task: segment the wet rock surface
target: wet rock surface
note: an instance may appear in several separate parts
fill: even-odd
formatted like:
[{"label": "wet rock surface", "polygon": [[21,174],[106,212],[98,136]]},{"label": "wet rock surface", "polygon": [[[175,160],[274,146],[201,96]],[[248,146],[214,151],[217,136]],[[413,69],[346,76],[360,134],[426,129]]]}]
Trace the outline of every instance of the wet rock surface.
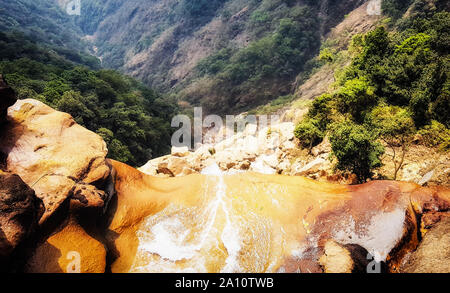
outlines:
[{"label": "wet rock surface", "polygon": [[88,234],[80,225],[74,217],[70,217],[67,222],[61,228],[42,243],[38,245],[33,254],[27,262],[25,268],[25,272],[30,273],[104,273],[106,266],[106,250],[103,244]]},{"label": "wet rock surface", "polygon": [[447,189],[431,189],[412,184],[389,181],[378,181],[356,186],[347,186],[318,182],[299,177],[257,174],[252,172],[225,176],[218,167],[208,169],[207,176],[197,175],[173,178],[159,178],[146,175],[118,162],[111,162],[116,172],[117,207],[112,217],[107,238],[117,253],[111,268],[113,272],[339,272],[398,272],[406,256],[418,247],[421,222],[417,221],[416,215],[427,215],[432,209],[446,213],[450,195]]}]

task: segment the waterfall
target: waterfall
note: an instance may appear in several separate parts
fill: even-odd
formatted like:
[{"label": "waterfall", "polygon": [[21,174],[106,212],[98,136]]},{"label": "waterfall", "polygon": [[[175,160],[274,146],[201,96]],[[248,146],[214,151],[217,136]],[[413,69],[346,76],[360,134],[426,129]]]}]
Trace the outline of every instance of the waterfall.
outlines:
[{"label": "waterfall", "polygon": [[[219,238],[225,248],[226,258],[221,272],[240,272],[238,256],[241,246],[239,227],[233,219],[231,201],[227,198],[225,176],[217,165],[213,165],[203,171],[204,176],[209,174],[202,205],[194,208],[189,208],[171,205],[160,212],[146,219],[137,233],[139,244],[136,259],[130,271],[141,272],[178,272],[182,271],[207,272],[205,254],[204,252],[220,246]],[[189,268],[183,269],[176,263],[185,262],[189,263]]]}]

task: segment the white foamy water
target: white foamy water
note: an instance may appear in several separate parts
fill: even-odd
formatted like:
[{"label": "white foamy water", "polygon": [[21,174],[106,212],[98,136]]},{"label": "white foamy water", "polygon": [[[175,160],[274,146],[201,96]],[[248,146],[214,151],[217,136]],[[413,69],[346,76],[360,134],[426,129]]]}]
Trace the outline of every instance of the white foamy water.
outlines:
[{"label": "white foamy water", "polygon": [[[159,213],[146,219],[137,233],[139,244],[137,254],[140,263],[145,258],[144,264],[134,264],[131,271],[144,272],[191,272],[207,272],[205,265],[207,254],[203,252],[219,247],[218,240],[222,242],[228,256],[221,272],[240,272],[240,267],[238,258],[241,247],[241,241],[238,222],[233,220],[230,199],[226,199],[226,186],[223,174],[217,164],[204,169],[202,173],[210,175],[203,198],[205,202],[200,206],[190,209],[172,205]],[[182,261],[189,261],[189,269],[181,269],[175,262]],[[218,221],[218,214],[223,215],[224,221],[222,225]],[[212,196],[207,193],[212,191],[216,192]],[[219,227],[223,227],[221,232]]]},{"label": "white foamy water", "polygon": [[[357,228],[355,226],[355,222],[352,216],[348,217],[347,221],[341,223],[342,228],[334,232],[333,238],[337,241],[343,244],[357,244],[365,248],[374,258],[378,262],[385,261],[390,252],[401,239],[405,220],[405,209],[398,208],[391,212],[382,212],[374,215],[370,220],[370,224],[365,227]],[[356,234],[355,231],[362,231]]]},{"label": "white foamy water", "polygon": [[216,198],[224,213],[225,213],[226,223],[221,235],[222,242],[227,250],[228,256],[225,268],[224,267],[221,272],[226,273],[239,272],[238,254],[241,248],[240,242],[241,242],[237,225],[233,225],[228,207],[224,200],[226,196],[226,187],[223,176],[219,176],[219,182],[217,188],[217,193]]},{"label": "white foamy water", "polygon": [[207,175],[222,176],[223,174],[223,172],[221,171],[219,166],[215,163],[203,169],[201,172],[202,175]]},{"label": "white foamy water", "polygon": [[178,218],[170,218],[156,224],[151,228],[151,234],[154,236],[153,241],[149,242],[144,241],[140,247],[141,249],[150,253],[156,253],[163,258],[172,261],[176,261],[184,259],[190,259],[195,255],[195,251],[200,248],[196,245],[186,245],[186,239],[190,232]]}]

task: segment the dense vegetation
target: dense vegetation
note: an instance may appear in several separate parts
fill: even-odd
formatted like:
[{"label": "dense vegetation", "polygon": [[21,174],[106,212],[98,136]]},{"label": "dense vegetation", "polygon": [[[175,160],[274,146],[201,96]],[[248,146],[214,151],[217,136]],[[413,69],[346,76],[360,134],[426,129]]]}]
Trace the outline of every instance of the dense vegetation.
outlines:
[{"label": "dense vegetation", "polygon": [[[48,47],[38,44],[19,33],[0,33],[0,71],[16,91],[19,98],[32,98],[37,99],[59,110],[70,113],[78,123],[96,132],[104,138],[109,148],[109,157],[134,165],[143,164],[153,156],[157,156],[166,152],[170,142],[171,129],[169,124],[175,108],[161,98],[151,90],[131,78],[124,76],[113,70],[93,70],[86,66],[93,63],[92,57],[88,58],[64,49],[67,54],[62,55]],[[80,60],[79,65],[64,57],[70,52],[71,60]]]},{"label": "dense vegetation", "polygon": [[67,14],[58,7],[55,0],[16,0],[12,1],[6,0],[0,0],[0,31],[5,31],[16,30],[25,33],[35,41],[64,48],[69,48],[73,50],[85,50],[86,44],[80,39],[81,31]]},{"label": "dense vegetation", "polygon": [[[297,126],[296,135],[307,147],[320,143],[326,134],[329,134],[333,152],[338,161],[336,168],[355,173],[361,182],[370,177],[372,170],[380,166],[381,156],[384,152],[382,141],[386,147],[401,148],[401,154],[394,155],[393,161],[395,166],[394,179],[403,162],[404,155],[414,135],[421,135],[423,142],[432,147],[439,146],[443,149],[450,149],[450,63],[449,54],[450,40],[450,12],[436,12],[436,7],[429,9],[417,0],[410,12],[410,17],[403,19],[392,25],[398,29],[390,34],[385,27],[381,26],[363,36],[359,35],[354,38],[351,49],[354,53],[351,65],[337,75],[337,89],[316,99],[308,113],[308,117]],[[406,8],[400,5],[397,10],[389,6],[394,13],[403,12]],[[392,4],[397,1],[387,1]]]}]

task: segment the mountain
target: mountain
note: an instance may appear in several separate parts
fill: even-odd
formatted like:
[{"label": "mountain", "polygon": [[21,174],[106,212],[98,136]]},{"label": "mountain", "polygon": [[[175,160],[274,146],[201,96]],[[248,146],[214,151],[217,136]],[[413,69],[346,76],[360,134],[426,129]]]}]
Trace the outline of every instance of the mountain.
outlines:
[{"label": "mountain", "polygon": [[162,93],[175,95],[179,100],[194,105],[203,105],[206,111],[222,114],[229,114],[250,109],[291,92],[293,82],[299,73],[315,66],[311,58],[318,54],[321,38],[348,13],[364,2],[360,0],[338,1],[293,1],[279,0],[249,1],[235,0],[196,1],[188,0],[179,1],[171,0],[143,1],[135,0],[127,1],[106,0],[102,1],[84,1],[80,15],[76,21],[93,42],[104,66],[118,69],[139,79]]},{"label": "mountain", "polygon": [[20,31],[31,37],[36,41],[61,47],[79,50],[86,50],[87,44],[81,41],[82,31],[67,14],[58,7],[54,0],[43,0],[39,1],[25,0],[18,0],[12,1],[0,0],[0,31]]}]

